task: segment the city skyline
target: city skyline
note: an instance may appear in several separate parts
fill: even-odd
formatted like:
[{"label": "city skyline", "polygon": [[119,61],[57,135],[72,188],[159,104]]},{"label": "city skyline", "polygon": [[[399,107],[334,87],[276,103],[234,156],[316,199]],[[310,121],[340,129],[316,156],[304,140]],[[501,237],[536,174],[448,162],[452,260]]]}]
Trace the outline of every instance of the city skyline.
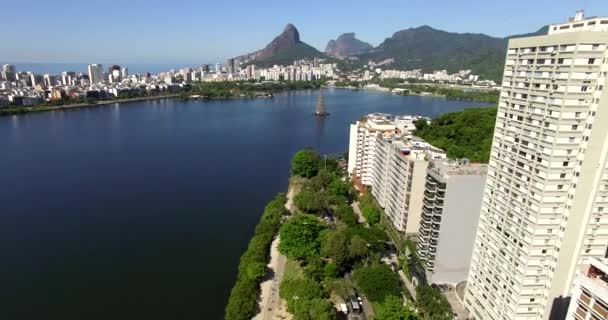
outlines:
[{"label": "city skyline", "polygon": [[[360,39],[376,46],[396,31],[424,25],[451,32],[483,33],[496,37],[532,32],[551,22],[564,21],[577,9],[585,9],[588,16],[599,15],[608,10],[608,4],[597,1],[578,2],[574,1],[537,1],[533,3],[487,3],[480,1],[468,2],[469,6],[451,2],[441,3],[442,12],[436,12],[437,4],[417,0],[399,4],[387,0],[366,4],[314,2],[299,6],[272,1],[262,7],[240,2],[206,4],[190,3],[178,7],[168,3],[124,4],[104,3],[104,7],[117,9],[100,10],[95,4],[78,2],[69,0],[59,6],[49,3],[28,4],[24,2],[4,4],[3,8],[7,18],[4,22],[7,27],[21,22],[25,11],[31,19],[46,21],[51,17],[52,34],[61,36],[40,37],[38,28],[16,28],[6,35],[5,43],[12,43],[0,52],[0,60],[4,63],[36,62],[41,63],[130,63],[153,64],[171,63],[178,64],[212,63],[260,49],[282,30],[286,23],[291,22],[301,31],[302,40],[323,51],[328,41],[345,32],[355,32]],[[331,27],[318,21],[331,21]],[[521,12],[520,7],[526,5],[526,12]],[[506,23],[496,24],[497,18]],[[35,46],[31,39],[36,39]]]}]

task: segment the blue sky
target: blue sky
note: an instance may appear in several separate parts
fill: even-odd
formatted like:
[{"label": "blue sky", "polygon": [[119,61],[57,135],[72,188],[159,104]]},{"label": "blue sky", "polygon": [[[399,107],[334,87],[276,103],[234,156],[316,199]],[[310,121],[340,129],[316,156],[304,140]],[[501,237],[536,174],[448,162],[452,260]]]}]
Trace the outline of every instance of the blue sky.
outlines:
[{"label": "blue sky", "polygon": [[519,0],[503,1],[481,0],[387,0],[361,1],[327,0],[285,1],[271,0],[249,1],[220,1],[98,0],[20,1],[0,0],[2,43],[0,47],[0,61],[23,62],[69,62],[184,63],[211,63],[261,48],[280,32],[287,23],[291,22],[299,29],[302,40],[323,51],[328,40],[344,32],[355,32],[358,38],[376,45],[396,31],[425,24],[446,31],[483,33],[501,37],[514,34],[531,32],[546,24],[564,21],[578,9],[585,8],[587,15],[608,16],[608,0]]}]

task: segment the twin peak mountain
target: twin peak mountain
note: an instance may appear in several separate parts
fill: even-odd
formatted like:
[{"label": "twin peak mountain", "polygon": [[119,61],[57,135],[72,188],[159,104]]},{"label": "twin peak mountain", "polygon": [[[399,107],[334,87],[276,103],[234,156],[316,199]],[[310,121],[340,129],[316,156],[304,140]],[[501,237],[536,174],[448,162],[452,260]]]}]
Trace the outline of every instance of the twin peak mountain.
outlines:
[{"label": "twin peak mountain", "polygon": [[547,30],[546,26],[532,33],[501,38],[478,33],[455,33],[438,30],[428,26],[406,29],[395,32],[392,36],[387,38],[376,47],[356,38],[354,33],[344,33],[334,40],[329,40],[324,53],[301,41],[299,30],[291,23],[284,28],[283,32],[276,37],[263,49],[234,58],[240,62],[251,63],[261,67],[269,67],[273,65],[290,65],[296,60],[318,58],[323,58],[335,62],[339,59],[344,59],[354,68],[362,67],[370,61],[388,63],[390,68],[406,70],[417,69],[428,71],[445,69],[449,72],[455,72],[461,69],[471,69],[474,74],[479,74],[482,78],[499,81],[502,77],[503,65],[509,38],[546,34]]},{"label": "twin peak mountain", "polygon": [[354,33],[346,33],[341,35],[335,40],[330,40],[324,53],[301,41],[299,31],[292,23],[287,24],[282,33],[277,36],[267,45],[263,49],[237,57],[236,59],[242,61],[250,61],[255,64],[260,66],[285,65],[293,63],[294,60],[316,58],[343,58],[372,49],[373,48],[370,44],[356,39]]}]

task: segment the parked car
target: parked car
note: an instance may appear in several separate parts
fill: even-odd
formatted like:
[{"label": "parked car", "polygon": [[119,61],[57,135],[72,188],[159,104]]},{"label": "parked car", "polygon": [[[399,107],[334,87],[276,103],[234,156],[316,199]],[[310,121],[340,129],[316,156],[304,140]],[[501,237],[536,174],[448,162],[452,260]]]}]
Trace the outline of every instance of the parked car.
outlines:
[{"label": "parked car", "polygon": [[349,303],[351,307],[352,312],[356,314],[360,314],[362,312],[362,308],[360,303],[356,296],[351,296],[349,300]]}]

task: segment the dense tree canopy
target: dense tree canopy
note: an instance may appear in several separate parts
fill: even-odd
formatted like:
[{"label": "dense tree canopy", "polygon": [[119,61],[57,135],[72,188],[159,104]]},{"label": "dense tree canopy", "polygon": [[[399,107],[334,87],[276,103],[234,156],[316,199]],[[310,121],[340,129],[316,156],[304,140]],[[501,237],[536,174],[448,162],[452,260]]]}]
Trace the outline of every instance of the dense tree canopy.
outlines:
[{"label": "dense tree canopy", "polygon": [[321,242],[320,244],[319,234],[324,227],[315,216],[308,215],[298,215],[287,221],[282,227],[280,231],[280,236],[279,251],[289,257],[300,259],[319,255]]},{"label": "dense tree canopy", "polygon": [[288,310],[293,313],[297,310],[298,304],[307,300],[311,300],[325,297],[325,292],[319,283],[313,280],[304,278],[305,279],[290,279],[286,280],[281,283],[279,293],[280,297],[286,300],[288,305]]},{"label": "dense tree canopy", "polygon": [[367,256],[368,252],[369,252],[368,245],[369,245],[364,239],[357,235],[354,235],[351,239],[349,244],[348,247],[349,254],[351,258],[355,259],[359,259],[364,257]]},{"label": "dense tree canopy", "polygon": [[304,149],[297,152],[294,156],[292,160],[291,167],[291,174],[295,176],[299,176],[307,178],[310,178],[314,176],[319,172],[320,160],[318,153],[311,149]]},{"label": "dense tree canopy", "polygon": [[387,296],[384,302],[377,305],[376,315],[371,320],[417,320],[419,319],[415,312],[410,310],[404,306],[400,298],[390,295],[392,296]]},{"label": "dense tree canopy", "polygon": [[370,300],[374,302],[383,302],[387,296],[392,295],[398,296],[400,291],[400,282],[397,274],[391,271],[391,270],[387,265],[381,264],[383,265],[376,265],[365,267],[355,270],[353,278],[357,287],[361,289]]},{"label": "dense tree canopy", "polygon": [[439,290],[428,285],[421,285],[416,288],[417,298],[417,304],[425,319],[440,320],[452,320],[452,310],[450,305],[445,296],[440,293]]},{"label": "dense tree canopy", "polygon": [[336,311],[332,303],[326,299],[318,298],[312,299],[307,299],[297,302],[295,306],[294,316],[294,320],[336,320]]},{"label": "dense tree canopy", "polygon": [[333,263],[338,267],[342,271],[349,259],[348,244],[348,239],[346,235],[343,231],[339,230],[332,230],[328,235],[325,240],[322,244],[322,254],[330,258]]},{"label": "dense tree canopy", "polygon": [[449,158],[467,158],[475,162],[479,162],[488,163],[491,148],[497,108],[472,108],[458,112],[444,113],[432,121],[429,127],[424,120],[416,122],[416,129],[415,134],[428,142],[434,146],[445,150]]},{"label": "dense tree canopy", "polygon": [[306,189],[299,192],[294,198],[294,203],[299,210],[305,213],[316,214],[321,213],[324,207],[324,196],[321,192],[317,192],[310,190]]}]

